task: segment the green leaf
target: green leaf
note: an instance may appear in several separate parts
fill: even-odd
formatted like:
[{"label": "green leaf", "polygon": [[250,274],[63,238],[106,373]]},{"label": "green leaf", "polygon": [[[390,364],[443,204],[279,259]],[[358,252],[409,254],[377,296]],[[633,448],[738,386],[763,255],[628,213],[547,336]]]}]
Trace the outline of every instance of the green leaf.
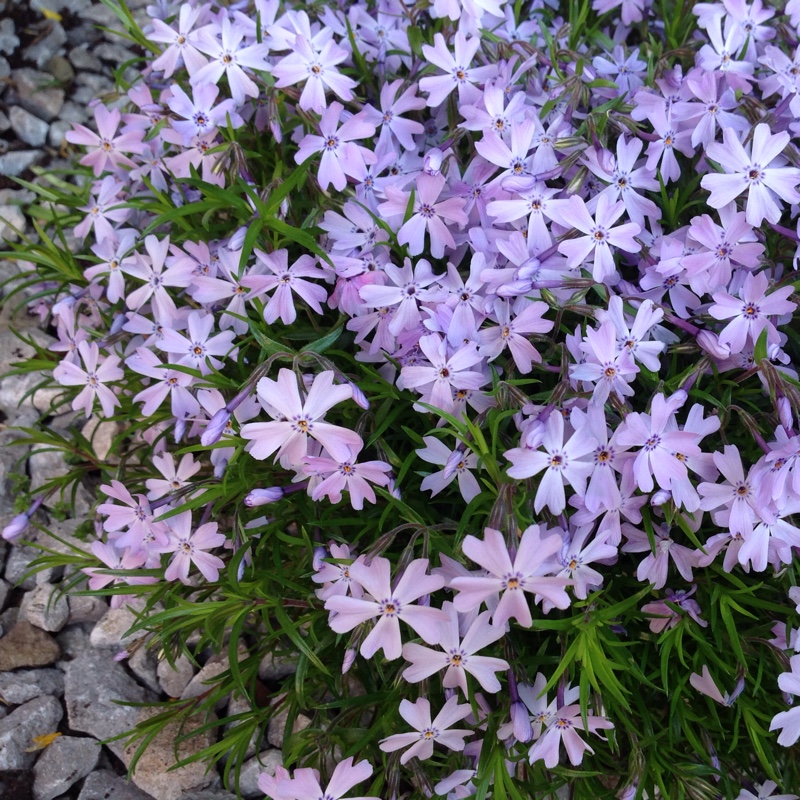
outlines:
[{"label": "green leaf", "polygon": [[324,336],[309,344],[301,348],[300,353],[311,352],[321,354],[331,347],[339,338],[345,326],[340,324],[333,330]]}]

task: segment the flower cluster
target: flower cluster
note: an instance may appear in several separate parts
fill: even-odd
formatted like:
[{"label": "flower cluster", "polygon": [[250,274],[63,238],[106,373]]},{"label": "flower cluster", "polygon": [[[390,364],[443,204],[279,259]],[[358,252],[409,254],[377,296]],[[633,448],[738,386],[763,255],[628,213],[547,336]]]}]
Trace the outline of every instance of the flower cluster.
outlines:
[{"label": "flower cluster", "polygon": [[[57,333],[53,374],[72,410],[94,418],[137,419],[123,461],[103,485],[88,585],[228,589],[269,580],[309,616],[289,637],[320,670],[317,647],[358,673],[362,695],[391,697],[374,720],[338,719],[360,731],[330,749],[380,758],[403,779],[425,794],[518,796],[517,779],[532,797],[555,771],[593,798],[612,787],[619,797],[666,795],[665,774],[691,796],[799,778],[789,758],[764,756],[767,730],[782,729],[777,745],[794,745],[800,726],[779,693],[800,694],[795,672],[780,674],[753,642],[784,659],[796,649],[799,612],[786,602],[800,546],[800,461],[796,262],[800,256],[800,71],[795,53],[800,11],[725,0],[660,20],[649,0],[596,0],[576,14],[539,1],[437,0],[425,6],[388,0],[308,8],[273,0],[220,4],[164,0],[150,7],[149,40],[159,45],[119,110],[96,105],[96,132],[80,125],[67,135],[94,179],[70,213],[88,265],[33,301]],[[369,760],[314,758],[315,742],[299,733],[295,771],[262,776],[261,789],[274,800],[341,797],[374,773]],[[737,728],[735,756],[697,720],[698,691],[716,702]],[[326,709],[360,707],[340,681],[314,700]],[[719,691],[711,673],[739,680],[730,696]],[[672,763],[654,754],[669,731]],[[7,538],[20,535],[33,511],[5,530]],[[283,606],[276,613],[284,633],[292,623]]]}]

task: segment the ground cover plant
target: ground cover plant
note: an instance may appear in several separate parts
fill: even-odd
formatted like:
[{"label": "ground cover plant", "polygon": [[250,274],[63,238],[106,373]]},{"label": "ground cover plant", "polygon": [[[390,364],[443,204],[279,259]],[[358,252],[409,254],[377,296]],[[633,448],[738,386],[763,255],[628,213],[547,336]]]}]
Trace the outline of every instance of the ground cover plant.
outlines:
[{"label": "ground cover plant", "polygon": [[[299,4],[262,0],[223,4],[158,1],[141,31],[123,5],[112,5],[128,38],[142,49],[135,79],[95,106],[96,130],[75,125],[76,169],[44,178],[34,208],[38,236],[8,254],[29,264],[10,295],[58,334],[58,344],[24,366],[63,388],[52,412],[77,411],[71,438],[40,427],[20,435],[69,453],[71,471],[25,500],[3,536],[14,541],[71,501],[80,482],[97,490],[96,515],[83,526],[93,554],[44,554],[41,565],[69,562],[69,589],[110,593],[116,606],[138,599],[137,646],[156,648],[167,659],[227,648],[231,666],[199,697],[167,704],[135,733],[143,748],[167,722],[199,715],[226,733],[199,756],[223,761],[232,787],[248,745],[278,711],[288,711],[283,768],[259,784],[271,799],[368,797],[791,798],[799,792],[800,658],[796,548],[800,547],[800,464],[797,301],[800,99],[799,4],[579,1],[564,3],[453,0]],[[82,426],[87,418],[119,423],[110,456],[100,460]],[[258,665],[267,653],[296,660],[295,674],[273,687],[258,682]],[[213,708],[233,692],[247,710],[217,720]]]}]

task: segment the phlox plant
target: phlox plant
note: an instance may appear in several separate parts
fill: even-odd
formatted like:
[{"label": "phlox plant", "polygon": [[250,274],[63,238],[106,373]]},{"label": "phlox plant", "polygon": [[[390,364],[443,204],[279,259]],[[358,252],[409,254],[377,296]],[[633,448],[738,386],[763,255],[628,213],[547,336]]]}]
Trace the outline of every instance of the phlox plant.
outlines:
[{"label": "phlox plant", "polygon": [[[66,470],[24,498],[2,534],[11,541],[71,510],[80,490],[95,502],[75,541],[42,555],[37,566],[65,566],[64,589],[106,595],[137,613],[132,648],[150,648],[167,662],[225,651],[230,664],[199,697],[172,700],[129,735],[142,751],[165,724],[198,716],[218,737],[192,758],[221,763],[230,788],[271,721],[284,712],[283,765],[258,783],[271,800],[334,798],[794,798],[800,791],[798,554],[800,550],[800,330],[797,326],[800,96],[797,47],[800,6],[729,0],[695,5],[654,0],[461,0],[294,3],[283,0],[157,1],[141,30],[125,6],[109,2],[139,54],[138,70],[94,106],[95,125],[70,131],[76,167],[31,183],[36,234],[3,255],[23,263],[6,300],[39,317],[53,340],[13,373],[38,372],[55,397],[42,421],[19,438],[66,453]],[[290,666],[267,679],[258,678],[264,658]],[[111,425],[111,449],[98,456],[98,432]]]}]

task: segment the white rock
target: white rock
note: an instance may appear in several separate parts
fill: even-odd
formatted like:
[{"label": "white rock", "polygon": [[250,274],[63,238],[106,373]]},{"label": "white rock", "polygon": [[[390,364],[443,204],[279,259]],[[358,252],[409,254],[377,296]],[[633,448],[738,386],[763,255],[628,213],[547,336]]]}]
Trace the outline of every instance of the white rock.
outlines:
[{"label": "white rock", "polygon": [[195,667],[186,655],[182,654],[174,661],[176,668],[172,667],[166,659],[159,661],[156,671],[162,690],[171,697],[175,698],[180,697],[185,690],[195,674]]},{"label": "white rock", "polygon": [[[270,704],[272,706],[278,706],[280,708],[271,717],[268,724],[267,737],[270,744],[277,748],[282,748],[284,736],[289,720],[289,709],[287,705],[283,704],[285,699],[285,695],[280,695],[273,700]],[[298,713],[293,723],[291,730],[291,734],[295,734],[307,728],[311,725],[311,719],[302,713]]]},{"label": "white rock", "polygon": [[258,778],[263,772],[273,777],[277,767],[283,765],[283,753],[277,749],[268,749],[243,764],[239,777],[238,788],[243,797],[247,798],[254,797],[262,797],[263,793],[258,786]]},{"label": "white rock", "polygon": [[12,129],[22,142],[34,147],[40,147],[45,143],[48,130],[48,124],[31,113],[18,106],[13,106],[9,112],[9,117]]},{"label": "white rock", "polygon": [[50,584],[41,584],[25,594],[21,604],[21,617],[28,620],[31,624],[49,632],[56,632],[61,630],[67,622],[69,615],[69,605],[66,597],[57,586]]},{"label": "white rock", "polygon": [[99,648],[112,647],[125,647],[143,636],[142,631],[129,636],[124,635],[136,620],[136,615],[126,607],[109,608],[104,615],[95,625],[91,632],[90,639],[92,645]]}]

